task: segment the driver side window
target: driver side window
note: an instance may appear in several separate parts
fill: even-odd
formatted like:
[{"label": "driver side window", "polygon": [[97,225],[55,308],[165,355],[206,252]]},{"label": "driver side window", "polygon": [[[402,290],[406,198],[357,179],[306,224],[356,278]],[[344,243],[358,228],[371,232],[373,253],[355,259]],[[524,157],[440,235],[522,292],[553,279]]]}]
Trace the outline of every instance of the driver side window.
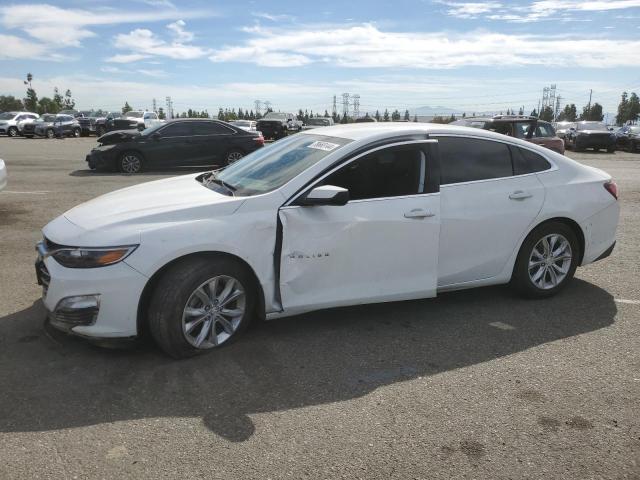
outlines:
[{"label": "driver side window", "polygon": [[345,188],[349,190],[351,200],[359,200],[414,195],[425,193],[426,165],[426,153],[422,146],[394,147],[377,151],[353,161],[344,166],[324,179],[321,185],[331,185]]}]

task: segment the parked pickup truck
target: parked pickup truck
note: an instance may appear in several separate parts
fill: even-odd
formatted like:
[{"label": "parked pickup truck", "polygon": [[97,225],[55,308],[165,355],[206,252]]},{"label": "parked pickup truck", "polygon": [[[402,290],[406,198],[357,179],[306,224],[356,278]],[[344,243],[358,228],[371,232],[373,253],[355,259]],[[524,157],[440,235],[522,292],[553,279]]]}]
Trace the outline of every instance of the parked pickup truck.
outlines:
[{"label": "parked pickup truck", "polygon": [[291,113],[269,112],[262,119],[258,120],[256,128],[262,133],[265,139],[272,138],[276,140],[285,136],[291,131],[295,131],[297,132],[302,130],[303,122],[298,120],[295,114]]},{"label": "parked pickup truck", "polygon": [[157,114],[155,112],[141,111],[130,111],[112,120],[112,128],[109,130],[120,130],[135,129],[142,130],[165,122],[159,119]]}]

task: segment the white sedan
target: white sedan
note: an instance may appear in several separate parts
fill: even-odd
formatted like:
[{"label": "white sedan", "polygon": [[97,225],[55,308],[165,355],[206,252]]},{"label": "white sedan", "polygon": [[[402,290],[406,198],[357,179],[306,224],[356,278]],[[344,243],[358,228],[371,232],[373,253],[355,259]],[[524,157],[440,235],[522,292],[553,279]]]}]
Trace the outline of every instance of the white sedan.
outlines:
[{"label": "white sedan", "polygon": [[164,351],[177,358],[212,350],[238,336],[254,317],[277,318],[330,307],[435,297],[438,292],[509,283],[526,297],[546,297],[556,294],[571,280],[577,267],[607,257],[613,249],[619,214],[616,185],[607,173],[530,143],[479,129],[439,125],[402,123],[376,123],[319,128],[280,140],[247,156],[223,170],[166,179],[123,189],[97,198],[66,212],[43,228],[44,239],[38,246],[37,269],[50,324],[69,333],[100,340],[137,336],[147,328]]},{"label": "white sedan", "polygon": [[1,158],[0,160],[0,191],[1,191],[6,187],[7,183],[7,171],[5,163]]}]

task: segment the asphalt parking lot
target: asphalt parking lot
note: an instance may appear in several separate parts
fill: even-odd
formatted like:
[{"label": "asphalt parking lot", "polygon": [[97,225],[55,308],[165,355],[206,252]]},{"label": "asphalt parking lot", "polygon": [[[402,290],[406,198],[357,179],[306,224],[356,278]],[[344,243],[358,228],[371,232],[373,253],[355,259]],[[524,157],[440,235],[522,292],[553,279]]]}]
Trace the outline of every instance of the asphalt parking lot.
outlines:
[{"label": "asphalt parking lot", "polygon": [[43,225],[74,205],[115,189],[176,174],[168,171],[131,176],[89,172],[83,159],[96,138],[46,140],[0,137],[0,156],[7,164],[10,182],[0,197],[0,479],[49,478],[350,478],[444,479],[455,478],[640,479],[640,154],[569,153],[570,157],[612,173],[621,191],[622,210],[616,250],[610,258],[577,271],[577,279],[560,295],[549,300],[524,301],[502,287],[450,293],[436,299],[332,310],[254,325],[241,341],[206,356],[183,361],[170,360],[148,342],[129,350],[104,350],[74,339],[47,335],[43,329],[44,312],[33,269],[34,249]]}]

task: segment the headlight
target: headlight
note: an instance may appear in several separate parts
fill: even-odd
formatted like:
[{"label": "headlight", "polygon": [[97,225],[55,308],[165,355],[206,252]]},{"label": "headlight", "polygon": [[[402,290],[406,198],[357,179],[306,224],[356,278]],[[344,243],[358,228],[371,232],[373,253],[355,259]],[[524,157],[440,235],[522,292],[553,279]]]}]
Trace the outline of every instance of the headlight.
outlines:
[{"label": "headlight", "polygon": [[111,265],[119,262],[123,260],[133,252],[139,245],[129,245],[129,246],[94,248],[82,248],[64,247],[49,253],[55,260],[63,266],[69,268],[96,268]]}]

